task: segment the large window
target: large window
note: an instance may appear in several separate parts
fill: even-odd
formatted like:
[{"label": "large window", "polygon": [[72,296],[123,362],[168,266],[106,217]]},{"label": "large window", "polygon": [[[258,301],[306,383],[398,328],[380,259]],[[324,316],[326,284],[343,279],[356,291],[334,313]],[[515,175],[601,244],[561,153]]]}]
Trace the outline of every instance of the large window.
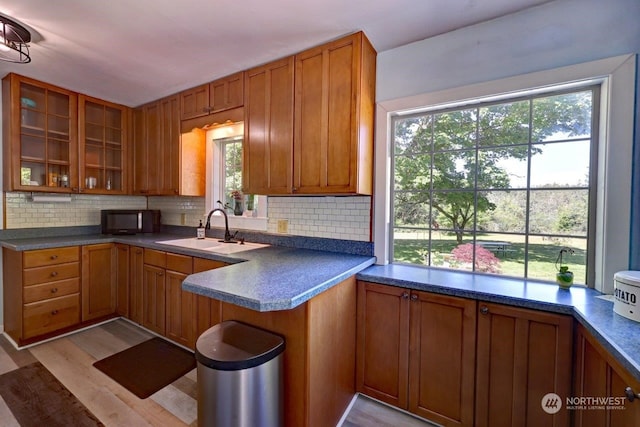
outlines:
[{"label": "large window", "polygon": [[577,283],[588,283],[593,259],[598,123],[599,85],[526,95],[489,102],[478,100],[464,104],[392,117],[393,141],[391,198],[390,253],[393,262],[407,263],[554,281],[559,250],[567,248],[564,260],[570,265]]}]

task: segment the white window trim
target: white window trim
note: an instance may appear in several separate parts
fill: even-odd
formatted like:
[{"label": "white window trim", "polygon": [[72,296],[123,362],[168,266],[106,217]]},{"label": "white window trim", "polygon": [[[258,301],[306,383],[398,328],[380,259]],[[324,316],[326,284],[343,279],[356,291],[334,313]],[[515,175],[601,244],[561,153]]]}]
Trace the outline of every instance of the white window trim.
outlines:
[{"label": "white window trim", "polygon": [[[222,165],[222,151],[221,144],[217,143],[207,135],[206,146],[206,179],[205,206],[206,211],[204,214],[205,218],[209,212],[214,209],[220,207],[217,203],[218,200],[222,200],[221,194],[223,166]],[[258,196],[258,210],[257,217],[251,217],[228,215],[229,227],[235,229],[239,229],[259,231],[266,231],[268,226],[267,207],[267,196]],[[222,215],[215,215],[211,216],[211,225],[217,227],[224,227],[224,220]]]},{"label": "white window trim", "polygon": [[590,285],[604,293],[613,293],[613,276],[617,271],[629,269],[629,253],[633,135],[634,117],[635,55],[624,55],[596,61],[430,93],[380,102],[376,106],[375,193],[373,227],[375,254],[378,264],[389,264],[390,191],[392,140],[391,118],[393,114],[417,109],[434,107],[454,102],[517,92],[532,88],[540,88],[586,80],[602,81],[598,176],[596,226],[595,283]]}]

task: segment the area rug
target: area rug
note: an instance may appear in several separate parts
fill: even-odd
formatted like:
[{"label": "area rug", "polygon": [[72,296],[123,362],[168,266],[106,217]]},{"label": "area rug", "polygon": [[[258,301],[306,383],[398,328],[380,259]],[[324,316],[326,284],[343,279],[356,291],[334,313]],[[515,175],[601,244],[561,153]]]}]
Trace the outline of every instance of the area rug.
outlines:
[{"label": "area rug", "polygon": [[0,375],[0,395],[15,418],[22,427],[61,426],[104,426],[63,384],[61,384],[40,362],[36,362]]},{"label": "area rug", "polygon": [[181,377],[196,367],[195,356],[190,352],[160,338],[156,337],[96,362],[92,365],[110,377],[138,397],[144,399]]}]

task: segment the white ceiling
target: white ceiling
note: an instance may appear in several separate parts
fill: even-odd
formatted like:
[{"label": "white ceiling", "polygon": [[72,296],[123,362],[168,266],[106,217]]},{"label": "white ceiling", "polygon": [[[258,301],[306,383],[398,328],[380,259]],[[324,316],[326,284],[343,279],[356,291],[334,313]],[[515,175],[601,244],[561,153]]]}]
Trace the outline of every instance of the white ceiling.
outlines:
[{"label": "white ceiling", "polygon": [[535,6],[549,0],[211,0],[19,0],[0,0],[0,13],[13,17],[35,32],[31,50],[32,63],[28,64],[0,63],[0,76],[14,72],[79,92],[131,106],[135,106],[223,76],[291,54],[358,30],[363,30],[378,52]]}]

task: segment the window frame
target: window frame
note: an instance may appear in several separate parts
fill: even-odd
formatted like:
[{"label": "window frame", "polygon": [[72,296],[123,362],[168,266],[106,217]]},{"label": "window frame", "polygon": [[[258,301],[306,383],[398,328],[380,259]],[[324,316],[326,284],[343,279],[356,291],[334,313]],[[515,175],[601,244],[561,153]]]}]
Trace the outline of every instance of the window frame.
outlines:
[{"label": "window frame", "polygon": [[588,80],[601,85],[598,157],[595,236],[593,282],[587,284],[605,293],[613,293],[613,275],[618,271],[629,269],[631,190],[634,114],[635,75],[636,67],[634,54],[615,57],[481,83],[395,99],[379,101],[376,106],[375,198],[373,223],[374,249],[378,264],[389,264],[389,245],[391,152],[393,148],[391,118],[393,114],[406,113],[468,101],[478,98],[500,99],[521,91],[536,87],[540,90],[553,86],[564,84],[568,87],[577,82],[582,84]]},{"label": "window frame", "polygon": [[[395,155],[395,128],[398,121],[430,115],[432,116],[471,109],[476,110],[497,105],[527,101],[532,109],[534,100],[548,97],[590,91],[592,95],[592,117],[589,136],[590,148],[588,194],[588,218],[586,242],[587,251],[586,266],[587,274],[586,283],[594,283],[594,263],[596,200],[597,176],[597,163],[600,110],[600,95],[601,85],[590,79],[582,83],[577,82],[568,86],[564,85],[548,87],[543,90],[535,89],[503,96],[498,99],[494,97],[473,99],[469,102],[454,103],[443,107],[432,107],[419,111],[413,111],[409,114],[397,113],[390,114],[391,150],[390,196],[389,213],[391,219],[389,223],[389,253],[390,262],[421,267],[433,267],[447,270],[447,267],[416,264],[394,260],[394,230],[398,228],[395,223],[393,202],[398,191],[394,186],[395,165],[397,157],[407,157],[403,154]],[[528,202],[532,192],[550,190],[545,188],[531,187],[530,178],[531,158],[531,147],[540,145],[562,143],[571,141],[551,141],[547,142],[531,140],[531,129],[529,129],[528,141],[524,144],[518,142],[517,146],[527,146],[527,163],[529,171],[526,186],[511,188],[515,191],[525,191],[527,195],[526,221],[523,232],[500,232],[495,234],[522,236],[526,249],[530,237],[542,236],[553,237],[580,237],[578,236],[568,236],[552,233],[538,233],[529,231],[530,206]],[[460,148],[442,151],[421,152],[416,154],[442,155],[451,152],[471,151],[477,159],[480,151],[497,148],[496,146],[479,146],[476,142],[473,147]],[[478,219],[475,213],[472,228],[465,229],[470,239],[475,244],[478,232],[477,223]],[[475,176],[473,188],[463,190],[475,194],[485,191],[509,191],[505,189],[486,189],[478,188]],[[524,253],[524,275],[528,274],[528,252]],[[482,274],[492,274],[505,277],[521,277],[490,273],[478,273]],[[431,251],[430,236],[425,242]],[[424,229],[431,236],[431,227]],[[400,194],[410,190],[399,190]],[[478,132],[477,121],[474,126]],[[429,194],[436,190],[428,190]],[[448,192],[457,190],[443,190]]]},{"label": "window frame", "polygon": [[[224,175],[225,171],[224,164],[224,151],[221,142],[225,142],[231,139],[224,133],[227,132],[224,125],[206,131],[206,177],[205,207],[204,218],[212,210],[220,207],[217,201],[223,200],[224,188]],[[268,197],[263,195],[256,195],[258,208],[256,217],[236,216],[232,214],[228,215],[229,226],[233,228],[239,229],[259,231],[266,231],[268,224]],[[224,227],[224,222],[221,215],[212,215],[211,220],[212,226],[220,227]]]}]

